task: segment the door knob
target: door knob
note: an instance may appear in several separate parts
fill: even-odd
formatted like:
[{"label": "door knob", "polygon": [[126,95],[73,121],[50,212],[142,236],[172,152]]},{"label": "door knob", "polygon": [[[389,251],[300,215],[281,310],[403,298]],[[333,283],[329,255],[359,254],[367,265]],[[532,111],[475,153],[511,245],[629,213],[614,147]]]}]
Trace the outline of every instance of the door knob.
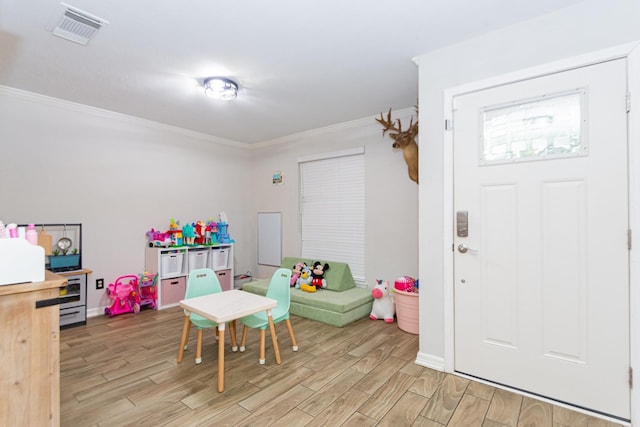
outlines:
[{"label": "door knob", "polygon": [[469,248],[466,244],[459,244],[458,247],[458,251],[463,254],[469,252],[475,253],[477,250]]}]

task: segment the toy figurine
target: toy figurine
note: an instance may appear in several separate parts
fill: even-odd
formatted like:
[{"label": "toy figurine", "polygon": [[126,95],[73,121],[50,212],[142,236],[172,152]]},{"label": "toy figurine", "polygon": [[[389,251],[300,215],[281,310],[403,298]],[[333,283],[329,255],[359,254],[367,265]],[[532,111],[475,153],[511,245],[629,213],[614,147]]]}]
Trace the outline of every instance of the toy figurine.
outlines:
[{"label": "toy figurine", "polygon": [[202,221],[198,221],[194,224],[195,234],[195,239],[194,243],[197,245],[202,245],[205,243],[206,235],[206,226],[204,222]]},{"label": "toy figurine", "polygon": [[295,285],[297,285],[298,278],[300,277],[300,276],[302,272],[303,268],[307,267],[306,263],[300,262],[294,265],[292,269],[292,273],[290,281],[290,286],[293,287],[300,287]]},{"label": "toy figurine", "polygon": [[371,313],[369,317],[373,320],[383,319],[387,323],[394,323],[395,307],[394,300],[389,286],[389,282],[378,279],[376,279],[376,285],[372,291],[372,295],[374,299]]},{"label": "toy figurine", "polygon": [[193,225],[188,223],[186,223],[182,230],[183,240],[184,245],[194,245],[195,239],[195,229]]},{"label": "toy figurine", "polygon": [[316,292],[316,287],[311,284],[313,279],[312,274],[310,267],[306,266],[302,268],[300,276],[297,280],[295,287],[307,292]]},{"label": "toy figurine", "polygon": [[217,223],[212,220],[214,219],[210,218],[206,225],[205,234],[206,232],[205,244],[210,245],[217,244],[218,242],[217,234],[218,230]]},{"label": "toy figurine", "polygon": [[330,268],[328,263],[323,264],[317,260],[313,265],[312,272],[313,279],[311,284],[318,289],[323,289],[327,287],[327,283],[325,279],[324,280],[324,275],[329,268]]}]

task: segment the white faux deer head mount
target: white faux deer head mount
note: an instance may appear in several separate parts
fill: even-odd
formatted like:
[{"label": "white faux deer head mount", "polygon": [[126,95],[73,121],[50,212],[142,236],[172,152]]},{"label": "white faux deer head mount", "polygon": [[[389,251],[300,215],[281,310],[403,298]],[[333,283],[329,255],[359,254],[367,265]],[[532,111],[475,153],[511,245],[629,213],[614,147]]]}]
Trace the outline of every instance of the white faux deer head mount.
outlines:
[{"label": "white faux deer head mount", "polygon": [[[418,146],[415,139],[418,134],[418,120],[413,124],[413,117],[411,118],[408,129],[403,131],[400,119],[392,121],[391,116],[391,109],[390,108],[385,119],[382,113],[380,117],[375,120],[384,127],[383,132],[383,136],[388,131],[393,131],[388,134],[393,140],[392,148],[397,149],[401,149],[403,153],[405,161],[408,167],[408,173],[411,180],[418,183]],[[418,108],[416,105],[416,115],[418,112]]]}]

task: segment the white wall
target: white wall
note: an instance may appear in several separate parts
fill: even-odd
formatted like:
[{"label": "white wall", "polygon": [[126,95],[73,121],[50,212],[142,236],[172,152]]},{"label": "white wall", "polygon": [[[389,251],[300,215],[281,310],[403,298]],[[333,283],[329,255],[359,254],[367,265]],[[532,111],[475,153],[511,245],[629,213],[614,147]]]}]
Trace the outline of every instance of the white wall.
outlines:
[{"label": "white wall", "polygon": [[[121,275],[142,273],[144,266],[145,232],[151,228],[167,230],[170,217],[185,221],[206,220],[224,210],[229,216],[231,237],[235,240],[235,272],[252,271],[255,276],[268,277],[273,269],[257,267],[257,211],[283,211],[283,256],[300,255],[300,240],[298,216],[298,157],[338,151],[353,147],[365,147],[367,204],[366,219],[366,273],[370,284],[376,278],[392,280],[401,275],[418,276],[418,186],[409,180],[402,154],[391,149],[391,139],[382,136],[381,128],[373,117],[303,133],[253,146],[214,138],[197,133],[7,88],[0,87],[0,220],[6,223],[83,223],[83,266],[94,271],[89,277],[88,309],[96,313],[110,302],[103,292],[95,289],[95,279],[104,277],[106,285]],[[271,185],[272,173],[277,170],[285,172],[285,185]],[[413,110],[394,112],[394,118],[408,119]]]},{"label": "white wall", "polygon": [[217,139],[151,122],[0,87],[0,220],[6,223],[83,223],[83,267],[93,270],[88,285],[88,310],[109,304],[104,292],[95,289],[95,278],[105,278],[105,286],[121,275],[141,273],[144,269],[145,232],[153,227],[165,231],[171,217],[184,223],[216,217],[224,210],[229,217],[231,237],[236,240],[235,269],[244,271],[253,267],[248,248],[256,244],[246,231],[254,219],[246,196],[250,185],[249,173],[250,151],[246,145]]},{"label": "white wall", "polygon": [[421,170],[419,196],[419,228],[420,252],[419,269],[421,280],[420,319],[420,345],[419,358],[435,367],[444,360],[444,324],[443,283],[445,275],[451,275],[452,271],[444,271],[444,258],[447,250],[443,241],[443,202],[444,196],[443,157],[444,123],[443,98],[446,89],[503,74],[633,41],[640,40],[640,3],[636,0],[589,0],[574,6],[439,50],[427,53],[418,58],[421,144],[420,159]]},{"label": "white wall", "polygon": [[[299,189],[299,175],[298,158],[314,155],[320,155],[357,147],[365,147],[366,196],[366,259],[365,272],[369,286],[377,278],[393,281],[397,277],[403,275],[417,277],[418,257],[418,185],[409,179],[402,153],[391,148],[391,138],[382,136],[382,127],[371,117],[356,121],[328,127],[258,144],[252,150],[252,195],[254,212],[268,212],[277,211],[283,213],[283,256],[296,256],[300,254]],[[414,110],[401,110],[392,113],[393,119],[397,117],[407,124]],[[274,171],[283,171],[285,178],[284,185],[274,186],[271,181]],[[272,273],[273,268],[260,265],[255,275],[266,277]],[[256,233],[256,218],[252,224],[252,234]]]}]

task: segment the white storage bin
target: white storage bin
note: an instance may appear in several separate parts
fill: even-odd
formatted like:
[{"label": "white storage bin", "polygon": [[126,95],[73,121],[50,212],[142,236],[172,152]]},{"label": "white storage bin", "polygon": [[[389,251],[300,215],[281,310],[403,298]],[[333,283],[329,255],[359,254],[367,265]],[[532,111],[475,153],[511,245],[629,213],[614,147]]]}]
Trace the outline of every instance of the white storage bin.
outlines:
[{"label": "white storage bin", "polygon": [[199,249],[197,250],[190,250],[188,254],[189,268],[189,272],[198,269],[207,268],[208,265],[207,260],[208,262],[209,249]]},{"label": "white storage bin", "polygon": [[165,277],[178,276],[182,274],[183,267],[184,253],[182,252],[170,252],[166,253],[161,253],[161,268],[162,276]]},{"label": "white storage bin", "polygon": [[225,269],[228,267],[229,249],[227,248],[223,248],[221,249],[213,249],[211,253],[212,261],[212,269],[216,270],[221,269]]}]

